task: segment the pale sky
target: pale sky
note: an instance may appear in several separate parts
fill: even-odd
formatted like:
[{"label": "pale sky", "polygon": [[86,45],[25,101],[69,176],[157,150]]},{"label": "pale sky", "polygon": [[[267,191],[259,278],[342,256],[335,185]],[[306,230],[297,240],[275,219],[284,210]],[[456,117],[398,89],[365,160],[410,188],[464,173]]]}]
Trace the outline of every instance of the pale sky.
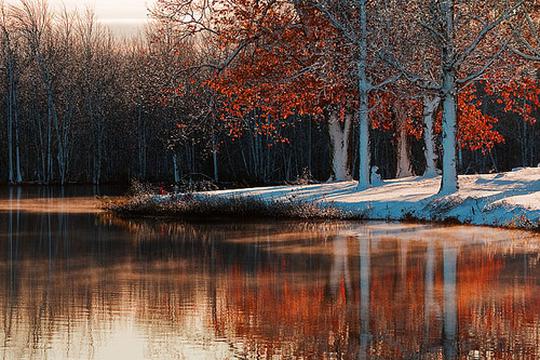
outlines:
[{"label": "pale sky", "polygon": [[[153,4],[154,0],[48,0],[49,5],[53,8],[61,6],[65,4],[68,9],[78,9],[83,10],[88,7],[93,8],[99,20],[112,28],[115,33],[122,35],[133,33],[142,28],[147,20],[148,6]],[[8,0],[8,3],[17,4],[18,0]]]}]

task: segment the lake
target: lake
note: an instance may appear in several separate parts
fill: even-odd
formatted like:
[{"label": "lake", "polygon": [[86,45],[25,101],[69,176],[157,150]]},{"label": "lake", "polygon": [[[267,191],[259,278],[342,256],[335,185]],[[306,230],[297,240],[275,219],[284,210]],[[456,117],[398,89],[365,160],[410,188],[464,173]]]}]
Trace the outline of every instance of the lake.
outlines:
[{"label": "lake", "polygon": [[121,219],[98,211],[92,188],[67,188],[63,191],[39,188],[7,189],[0,189],[0,355],[1,359],[417,359],[473,359],[538,358],[540,354],[540,236],[532,233],[478,227],[368,222],[324,222],[216,220],[204,223]]}]

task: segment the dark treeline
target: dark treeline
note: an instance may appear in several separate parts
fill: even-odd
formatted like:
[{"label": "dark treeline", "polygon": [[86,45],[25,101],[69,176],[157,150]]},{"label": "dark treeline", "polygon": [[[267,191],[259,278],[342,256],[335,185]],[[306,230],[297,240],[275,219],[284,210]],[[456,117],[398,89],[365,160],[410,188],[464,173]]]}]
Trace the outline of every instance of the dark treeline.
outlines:
[{"label": "dark treeline", "polygon": [[[181,38],[173,31],[156,23],[150,25],[145,34],[126,40],[117,40],[107,28],[98,23],[91,11],[77,13],[53,12],[45,2],[24,0],[16,6],[2,6],[0,17],[1,60],[0,65],[1,88],[0,179],[6,183],[87,183],[126,182],[134,178],[149,181],[173,183],[188,178],[210,178],[218,182],[245,184],[276,183],[306,177],[327,181],[332,175],[331,148],[327,123],[310,116],[291,116],[271,135],[259,131],[261,118],[254,115],[241,119],[241,134],[232,136],[234,129],[219,117],[218,102],[210,89],[200,90],[205,74],[198,66],[214,55],[212,47],[202,47],[195,41]],[[485,101],[484,112],[497,115],[499,122],[494,126],[506,139],[489,152],[462,150],[459,165],[462,173],[502,171],[519,166],[536,166],[540,160],[540,124],[525,122],[516,114],[502,112],[495,101]],[[386,179],[396,175],[397,140],[394,129],[373,129],[371,141],[372,162]],[[423,141],[409,135],[412,168],[421,175],[424,167]],[[358,159],[356,125],[352,125],[350,162],[352,174],[357,174]]]}]

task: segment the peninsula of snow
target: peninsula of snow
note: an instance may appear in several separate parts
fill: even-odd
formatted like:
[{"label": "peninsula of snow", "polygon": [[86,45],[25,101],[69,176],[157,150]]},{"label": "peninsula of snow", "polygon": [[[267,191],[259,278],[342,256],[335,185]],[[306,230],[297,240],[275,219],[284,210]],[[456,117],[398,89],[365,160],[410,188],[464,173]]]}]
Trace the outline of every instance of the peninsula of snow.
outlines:
[{"label": "peninsula of snow", "polygon": [[424,221],[456,222],[468,224],[538,229],[540,224],[540,168],[519,168],[511,172],[494,174],[476,175],[464,175],[459,177],[460,191],[450,196],[437,196],[441,177],[430,178],[414,177],[385,181],[378,186],[362,191],[357,191],[355,182],[341,182],[312,185],[266,187],[217,191],[206,193],[206,195],[225,197],[255,197],[262,200],[315,202],[323,206],[332,206],[359,218],[373,220],[403,220],[412,219]]}]

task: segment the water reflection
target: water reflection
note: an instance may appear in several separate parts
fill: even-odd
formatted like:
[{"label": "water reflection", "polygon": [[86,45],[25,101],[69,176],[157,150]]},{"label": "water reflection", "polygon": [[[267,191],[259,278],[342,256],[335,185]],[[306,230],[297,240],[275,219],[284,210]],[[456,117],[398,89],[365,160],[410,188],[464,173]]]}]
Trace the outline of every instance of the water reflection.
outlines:
[{"label": "water reflection", "polygon": [[393,224],[265,222],[204,224],[121,220],[108,215],[75,210],[71,203],[81,200],[75,194],[60,200],[48,197],[40,201],[54,203],[51,211],[32,211],[19,206],[31,197],[21,189],[11,189],[0,204],[0,297],[0,356],[4,359],[65,359],[288,358],[396,359],[401,358],[535,358],[540,356],[539,237],[528,233],[469,227],[439,227]]}]

